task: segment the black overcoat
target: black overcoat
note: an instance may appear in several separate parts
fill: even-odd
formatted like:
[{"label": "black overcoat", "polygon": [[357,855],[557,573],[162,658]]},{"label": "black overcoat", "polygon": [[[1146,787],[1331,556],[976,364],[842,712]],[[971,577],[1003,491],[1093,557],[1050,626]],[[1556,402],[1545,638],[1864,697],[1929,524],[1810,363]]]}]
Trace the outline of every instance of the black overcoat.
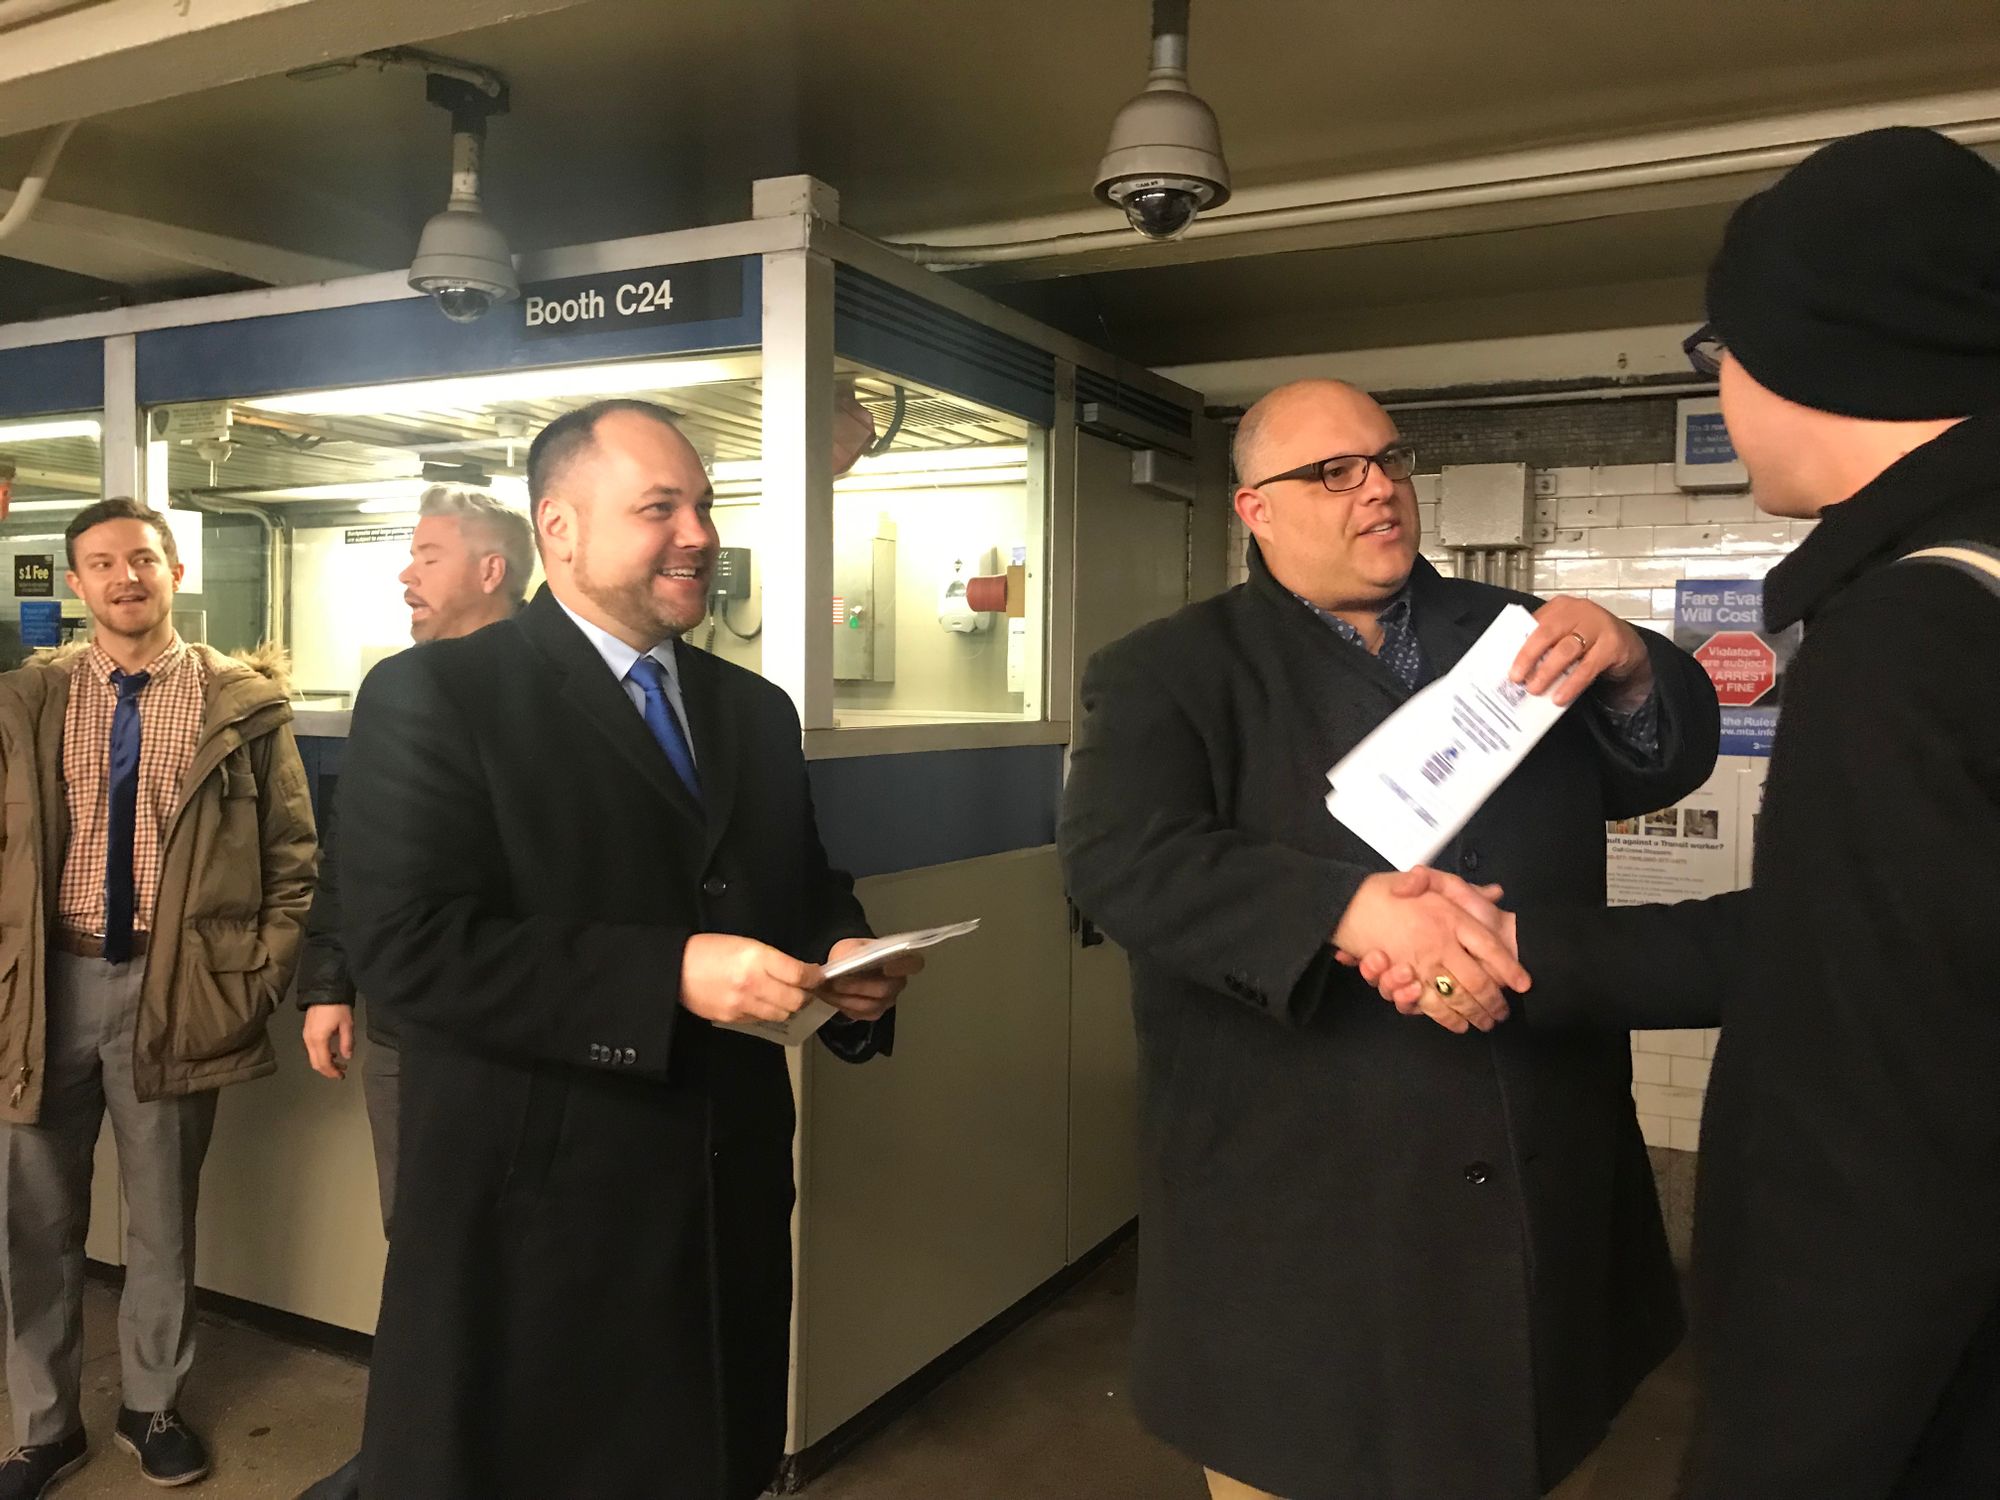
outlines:
[{"label": "black overcoat", "polygon": [[796,715],[779,688],[683,644],[677,662],[704,793],[701,807],[686,792],[601,656],[546,590],[512,620],[385,660],[360,692],[340,784],[345,943],[359,984],[393,1021],[403,1049],[402,1155],[395,1223],[367,1408],[364,1491],[376,1500],[737,1500],[760,1493],[783,1447],[791,1286],[792,1100],[782,1048],[708,1025],[677,1005],[682,943],[693,932],[741,933],[817,961],[836,940],[867,930],[847,878],[828,868],[815,827]]},{"label": "black overcoat", "polygon": [[[1528,1500],[1586,1456],[1637,1382],[1678,1342],[1681,1314],[1650,1169],[1633,1110],[1627,1037],[1599,1030],[1538,1035],[1510,1021],[1488,1035],[1454,1036],[1426,1019],[1404,1017],[1331,959],[1329,939],[1360,881],[1386,864],[1325,811],[1326,771],[1408,696],[1383,664],[1341,639],[1271,577],[1253,551],[1250,583],[1127,636],[1090,663],[1060,837],[1076,903],[1131,954],[1142,1085],[1141,1243],[1135,1390],[1143,1420],[1202,1464],[1292,1500]],[[1662,716],[1658,759],[1636,755],[1590,705],[1570,713],[1437,861],[1478,881],[1502,881],[1512,898],[1605,898],[1605,821],[1668,805],[1706,779],[1716,756],[1719,710],[1699,665],[1649,634]],[[1538,601],[1440,575],[1420,560],[1412,582],[1416,627],[1434,671],[1453,665],[1506,603]]]},{"label": "black overcoat", "polygon": [[[1696,1500],[1986,1500],[2000,1494],[2000,993],[1991,944],[2000,922],[2000,601],[1984,576],[1934,562],[1901,562],[1909,552],[1957,541],[2000,549],[2000,417],[1969,420],[1911,454],[1825,518],[1766,582],[1766,625],[1807,625],[1790,668],[1758,831],[1752,889],[1705,902],[1604,912],[1522,911],[1522,952],[1539,981],[1525,1008],[1531,1024],[1723,1025],[1702,1122],[1694,1254],[1697,1366],[1705,1396],[1687,1491]],[[1633,953],[1649,961],[1611,983],[1608,968]]]}]

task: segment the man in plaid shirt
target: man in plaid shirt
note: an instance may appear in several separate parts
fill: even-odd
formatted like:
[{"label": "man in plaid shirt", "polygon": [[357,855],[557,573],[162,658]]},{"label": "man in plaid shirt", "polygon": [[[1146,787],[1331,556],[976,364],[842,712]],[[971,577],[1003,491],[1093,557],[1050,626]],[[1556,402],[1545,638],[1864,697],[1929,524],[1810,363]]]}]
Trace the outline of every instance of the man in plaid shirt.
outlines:
[{"label": "man in plaid shirt", "polygon": [[108,1112],[117,1145],[127,1217],[120,1341],[123,1399],[114,1437],[156,1485],[189,1484],[209,1472],[207,1449],[177,1413],[194,1346],[193,1280],[197,1189],[221,1087],[275,1070],[265,1022],[290,980],[312,887],[315,840],[307,788],[275,659],[237,660],[178,638],[171,610],[182,572],[165,518],[127,498],[90,505],[67,527],[68,583],[94,619],[93,643],[0,674],[0,681],[0,1153],[0,1282],[8,1314],[6,1379],[19,1447],[0,1461],[0,1500],[36,1500],[88,1458],[80,1407],[82,1274],[94,1144]]}]

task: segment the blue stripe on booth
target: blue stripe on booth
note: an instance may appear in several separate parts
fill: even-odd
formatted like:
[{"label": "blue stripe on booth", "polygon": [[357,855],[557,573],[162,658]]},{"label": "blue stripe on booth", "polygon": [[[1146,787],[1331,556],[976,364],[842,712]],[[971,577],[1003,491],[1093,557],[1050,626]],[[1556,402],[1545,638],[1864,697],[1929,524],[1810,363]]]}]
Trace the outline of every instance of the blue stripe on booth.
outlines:
[{"label": "blue stripe on booth", "polygon": [[104,404],[104,354],[101,340],[89,339],[0,350],[0,417],[13,418],[75,413],[97,413]]},{"label": "blue stripe on booth", "polygon": [[743,256],[738,262],[743,279],[741,311],[735,317],[536,339],[527,338],[519,305],[500,308],[472,324],[453,323],[426,297],[147,331],[137,337],[137,383],[142,404],[240,398],[349,386],[684,353],[756,348],[761,338],[761,259]]},{"label": "blue stripe on booth", "polygon": [[832,863],[860,878],[1048,845],[1054,841],[1061,789],[1063,746],[1035,745],[896,754],[813,761],[809,768],[819,827]]}]

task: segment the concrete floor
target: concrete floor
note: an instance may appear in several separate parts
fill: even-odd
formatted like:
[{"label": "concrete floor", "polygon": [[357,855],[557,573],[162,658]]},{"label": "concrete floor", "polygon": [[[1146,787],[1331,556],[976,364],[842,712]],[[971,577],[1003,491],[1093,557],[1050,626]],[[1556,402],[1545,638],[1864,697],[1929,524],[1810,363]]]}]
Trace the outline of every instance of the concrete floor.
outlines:
[{"label": "concrete floor", "polygon": [[[367,1377],[364,1365],[317,1350],[302,1348],[224,1320],[203,1318],[195,1372],[187,1390],[182,1414],[215,1452],[215,1470],[209,1481],[185,1491],[212,1500],[292,1500],[304,1486],[344,1461],[358,1445]],[[84,1421],[91,1443],[90,1464],[55,1489],[58,1500],[126,1500],[162,1492],[142,1481],[135,1458],[113,1445],[112,1431],[120,1401],[116,1290],[92,1280],[86,1288],[83,1382]],[[7,1445],[12,1446],[11,1403],[7,1403]]]},{"label": "concrete floor", "polygon": [[[1206,1493],[1196,1466],[1142,1431],[1124,1392],[1136,1252],[1128,1245],[1092,1276],[837,1465],[806,1491],[811,1500],[1200,1500]],[[216,1449],[216,1473],[194,1492],[210,1500],[288,1500],[352,1452],[359,1433],[367,1372],[353,1361],[286,1343],[227,1321],[207,1319],[184,1414]],[[1566,1489],[1562,1500],[1670,1500],[1693,1409],[1685,1358],[1677,1356],[1642,1388],[1597,1456],[1587,1482]],[[86,1297],[85,1415],[93,1446],[92,1463],[58,1489],[60,1500],[125,1500],[154,1492],[139,1479],[135,1461],[109,1441],[118,1401],[115,1292],[93,1282]]]}]

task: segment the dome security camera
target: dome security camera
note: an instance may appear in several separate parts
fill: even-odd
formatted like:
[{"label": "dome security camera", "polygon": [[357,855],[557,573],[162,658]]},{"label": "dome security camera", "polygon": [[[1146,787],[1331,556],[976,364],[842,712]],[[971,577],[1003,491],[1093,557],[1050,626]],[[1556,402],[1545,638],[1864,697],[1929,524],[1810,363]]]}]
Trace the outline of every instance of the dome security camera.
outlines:
[{"label": "dome security camera", "polygon": [[1122,209],[1133,229],[1152,240],[1171,240],[1185,233],[1199,213],[1228,201],[1230,182],[1216,118],[1209,106],[1189,90],[1187,80],[1187,4],[1156,0],[1151,71],[1146,89],[1123,106],[1114,121],[1109,142],[1097,172],[1095,197]]},{"label": "dome security camera", "polygon": [[408,273],[409,286],[432,297],[446,317],[461,324],[478,320],[496,304],[517,299],[520,289],[509,246],[501,232],[484,214],[480,196],[480,179],[487,118],[505,111],[509,100],[504,82],[490,76],[485,81],[435,72],[427,77],[427,98],[452,113],[452,181],[448,205],[426,223]]},{"label": "dome security camera", "polygon": [[519,295],[519,285],[509,249],[501,232],[483,215],[476,198],[467,201],[455,195],[452,204],[427,222],[409,272],[409,285],[431,296],[448,319],[465,324],[477,320],[497,304],[513,300]]}]

